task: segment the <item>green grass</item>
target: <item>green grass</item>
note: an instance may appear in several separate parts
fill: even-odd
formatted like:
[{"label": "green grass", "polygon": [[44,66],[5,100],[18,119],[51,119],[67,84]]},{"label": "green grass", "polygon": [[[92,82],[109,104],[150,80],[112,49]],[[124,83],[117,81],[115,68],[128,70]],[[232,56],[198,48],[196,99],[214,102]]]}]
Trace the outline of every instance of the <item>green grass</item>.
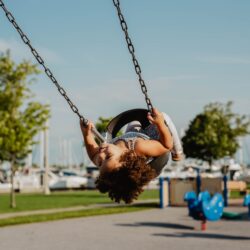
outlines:
[{"label": "green grass", "polygon": [[244,198],[245,194],[246,195],[244,192],[236,191],[231,191],[230,193],[230,197],[228,198],[233,199]]},{"label": "green grass", "polygon": [[103,208],[84,210],[73,211],[67,212],[63,212],[48,214],[43,214],[24,216],[19,216],[11,218],[3,219],[0,220],[0,227],[8,226],[12,225],[23,224],[39,222],[51,221],[64,219],[82,217],[92,216],[103,215],[107,215],[119,213],[125,213],[139,211],[147,209],[155,208],[157,206],[156,202],[151,204],[144,205],[124,206],[113,207],[107,208]]},{"label": "green grass", "polygon": [[[113,203],[106,194],[102,194],[97,191],[83,190],[85,191],[55,192],[51,193],[51,195],[47,196],[40,194],[22,194],[16,193],[16,199],[17,207],[13,209],[9,207],[10,202],[8,194],[0,194],[0,213],[7,213],[25,211],[30,211],[43,209],[62,208],[78,206],[83,206],[87,205],[109,203]],[[141,200],[152,199],[158,199],[158,190],[145,190],[141,195],[139,199]]]}]

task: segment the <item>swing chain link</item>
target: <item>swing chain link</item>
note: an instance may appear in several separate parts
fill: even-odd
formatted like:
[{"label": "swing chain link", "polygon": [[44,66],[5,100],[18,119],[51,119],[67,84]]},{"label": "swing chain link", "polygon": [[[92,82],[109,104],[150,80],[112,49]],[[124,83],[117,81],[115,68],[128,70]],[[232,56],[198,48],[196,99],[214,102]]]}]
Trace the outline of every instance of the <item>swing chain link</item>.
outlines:
[{"label": "swing chain link", "polygon": [[142,93],[144,94],[148,110],[151,112],[153,108],[153,106],[147,92],[147,88],[141,74],[141,68],[135,55],[135,49],[132,43],[132,41],[128,33],[128,27],[124,17],[121,11],[120,5],[120,1],[118,0],[113,0],[113,3],[117,10],[118,17],[120,21],[120,24],[125,36],[125,38],[129,52],[130,53],[132,57],[132,61],[134,65],[135,71],[138,77],[139,82],[141,87]]},{"label": "swing chain link", "polygon": [[72,111],[76,114],[77,114],[84,126],[87,126],[88,122],[88,120],[82,116],[79,112],[78,108],[73,103],[68,96],[65,90],[60,85],[54,76],[51,70],[47,67],[46,66],[44,61],[37,51],[31,44],[30,40],[29,39],[24,33],[17,23],[14,17],[10,11],[9,12],[2,0],[0,0],[0,6],[3,10],[5,12],[6,16],[11,24],[12,24],[19,34],[22,40],[30,49],[33,55],[36,59],[39,64],[43,67],[44,71],[57,88],[59,93],[63,96],[69,105]]}]

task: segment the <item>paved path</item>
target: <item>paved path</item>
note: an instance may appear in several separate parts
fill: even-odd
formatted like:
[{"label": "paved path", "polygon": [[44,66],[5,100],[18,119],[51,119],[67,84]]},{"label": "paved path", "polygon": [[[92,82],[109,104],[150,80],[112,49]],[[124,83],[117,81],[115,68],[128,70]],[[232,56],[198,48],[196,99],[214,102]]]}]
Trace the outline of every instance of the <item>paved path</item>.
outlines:
[{"label": "paved path", "polygon": [[[208,223],[208,228],[206,232],[202,232],[198,230],[194,230],[193,227],[199,228],[199,223],[188,217],[186,208],[167,208],[163,210],[158,209],[122,214],[62,220],[60,221],[39,223],[0,228],[0,249],[11,250],[71,250],[153,250],[163,249],[176,250],[209,250],[213,249],[218,250],[245,250],[249,248],[250,244],[250,220],[236,221],[228,221],[222,220],[212,223]],[[235,211],[246,212],[247,209],[242,207],[231,208]]]}]

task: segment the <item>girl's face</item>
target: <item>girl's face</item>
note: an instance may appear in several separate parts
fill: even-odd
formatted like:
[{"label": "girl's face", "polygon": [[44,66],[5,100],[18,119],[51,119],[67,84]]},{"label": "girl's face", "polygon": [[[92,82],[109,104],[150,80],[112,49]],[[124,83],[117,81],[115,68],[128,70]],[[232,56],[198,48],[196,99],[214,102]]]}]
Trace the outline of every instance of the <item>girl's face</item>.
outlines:
[{"label": "girl's face", "polygon": [[123,153],[124,153],[124,149],[114,144],[113,144],[104,143],[100,145],[98,154],[96,156],[96,161],[95,159],[96,164],[100,167],[100,170],[101,172],[106,171],[110,171],[114,169],[119,167],[121,165],[120,162],[120,158]]}]

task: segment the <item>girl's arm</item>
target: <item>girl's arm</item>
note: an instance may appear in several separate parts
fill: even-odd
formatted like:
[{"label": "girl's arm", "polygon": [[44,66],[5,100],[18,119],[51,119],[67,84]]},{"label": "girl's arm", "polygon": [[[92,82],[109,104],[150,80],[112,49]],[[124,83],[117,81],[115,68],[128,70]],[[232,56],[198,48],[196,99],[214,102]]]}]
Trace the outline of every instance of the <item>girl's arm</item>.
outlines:
[{"label": "girl's arm", "polygon": [[150,113],[148,116],[149,121],[154,124],[155,124],[158,130],[160,136],[159,141],[153,140],[138,140],[138,141],[135,146],[136,153],[140,155],[150,156],[155,157],[163,154],[169,151],[173,148],[173,139],[171,134],[166,124],[163,116],[161,112],[154,108],[152,111],[152,116]]},{"label": "girl's arm", "polygon": [[165,153],[171,151],[165,147],[158,141],[154,140],[150,140],[138,139],[136,142],[135,146],[135,150],[136,154],[140,156],[151,157],[156,157],[161,155]]},{"label": "girl's arm", "polygon": [[83,125],[81,121],[80,120],[80,125],[84,140],[86,149],[88,155],[92,162],[93,161],[96,165],[95,161],[95,157],[96,155],[99,151],[99,147],[95,140],[92,131],[93,126],[94,128],[94,124],[92,122],[88,122],[88,124],[85,128]]}]

